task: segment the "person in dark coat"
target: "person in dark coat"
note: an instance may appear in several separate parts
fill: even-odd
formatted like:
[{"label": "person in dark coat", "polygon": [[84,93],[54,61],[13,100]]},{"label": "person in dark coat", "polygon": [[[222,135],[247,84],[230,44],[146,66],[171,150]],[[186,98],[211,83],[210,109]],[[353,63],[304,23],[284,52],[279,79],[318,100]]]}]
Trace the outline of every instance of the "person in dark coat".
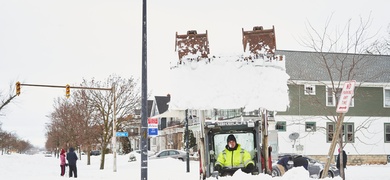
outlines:
[{"label": "person in dark coat", "polygon": [[308,169],[308,162],[307,158],[304,157],[300,155],[293,157],[293,159],[294,167],[298,167],[303,166],[307,171]]},{"label": "person in dark coat", "polygon": [[69,168],[69,177],[72,177],[74,174],[74,178],[77,178],[77,168],[76,163],[78,159],[78,158],[75,152],[74,153],[74,149],[75,148],[71,147],[70,146],[69,151],[66,156],[68,162]]},{"label": "person in dark coat", "polygon": [[[347,160],[347,155],[345,151],[343,149],[343,164],[344,168],[346,168]],[[340,149],[338,149],[339,154],[338,155],[336,161],[336,166],[339,170],[340,168]]]},{"label": "person in dark coat", "polygon": [[293,160],[292,156],[286,155],[288,156],[285,156],[279,159],[276,165],[280,172],[280,176],[283,176],[284,173],[288,171],[288,170],[292,168],[293,164]]}]

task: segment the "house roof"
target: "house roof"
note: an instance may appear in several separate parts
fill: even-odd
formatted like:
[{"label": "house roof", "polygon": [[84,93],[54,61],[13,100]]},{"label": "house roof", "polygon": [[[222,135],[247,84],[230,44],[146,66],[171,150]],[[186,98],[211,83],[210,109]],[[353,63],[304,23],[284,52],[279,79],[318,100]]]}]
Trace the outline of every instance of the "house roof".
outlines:
[{"label": "house roof", "polygon": [[159,114],[161,114],[168,110],[168,104],[170,101],[170,97],[169,95],[167,96],[155,96],[155,99],[157,107]]},{"label": "house roof", "polygon": [[[328,63],[328,67],[331,69],[333,81],[339,81],[355,80],[358,82],[364,82],[379,83],[390,82],[390,56],[388,55],[353,54],[339,53],[323,53],[303,51],[277,50],[276,54],[286,55],[286,73],[290,76],[290,80],[324,81],[331,81],[331,78],[328,74],[325,62]],[[355,66],[350,74],[348,72],[353,63]],[[326,61],[322,60],[326,58]]]},{"label": "house roof", "polygon": [[148,110],[147,108],[148,113],[147,111],[148,115],[147,113],[148,117],[151,117],[151,115],[153,104],[153,100],[147,100]]}]

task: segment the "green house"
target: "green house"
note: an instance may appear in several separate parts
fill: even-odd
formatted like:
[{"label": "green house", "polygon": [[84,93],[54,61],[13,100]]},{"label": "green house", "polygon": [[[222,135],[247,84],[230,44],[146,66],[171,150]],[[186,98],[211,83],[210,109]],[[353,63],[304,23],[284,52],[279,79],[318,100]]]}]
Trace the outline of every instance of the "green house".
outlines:
[{"label": "green house", "polygon": [[[286,153],[290,152],[322,156],[327,155],[333,136],[338,116],[336,109],[338,98],[345,82],[351,80],[356,80],[354,95],[349,105],[349,109],[345,116],[343,125],[343,142],[346,143],[344,149],[348,154],[357,159],[355,164],[364,163],[387,162],[387,158],[390,153],[390,56],[384,55],[309,52],[308,52],[278,50],[276,54],[283,54],[286,58],[286,71],[290,78],[288,83],[290,103],[286,112],[277,112],[273,126],[278,133],[278,146],[279,153]],[[299,137],[293,140],[288,137],[292,133],[298,133]]]}]

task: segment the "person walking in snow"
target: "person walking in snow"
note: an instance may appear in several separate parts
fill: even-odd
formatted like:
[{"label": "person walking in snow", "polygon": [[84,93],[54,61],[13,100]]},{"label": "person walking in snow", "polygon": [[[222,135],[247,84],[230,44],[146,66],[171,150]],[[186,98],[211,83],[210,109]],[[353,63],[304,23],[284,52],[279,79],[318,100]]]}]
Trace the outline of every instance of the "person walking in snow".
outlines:
[{"label": "person walking in snow", "polygon": [[296,156],[294,156],[293,159],[293,166],[296,167],[301,167],[301,166],[305,168],[307,171],[308,169],[308,159],[300,155]]},{"label": "person walking in snow", "polygon": [[[339,168],[339,172],[341,168],[340,166],[341,166],[340,159],[340,155],[342,152],[343,157],[342,156],[343,163],[342,161],[343,165],[343,169],[344,167],[343,171],[346,167],[347,163],[347,155],[345,151],[343,149],[340,153],[340,147],[338,150],[339,154],[337,155],[336,162],[336,166],[338,170]],[[342,179],[345,179],[345,172],[344,170],[342,174],[340,174],[342,177]]]},{"label": "person walking in snow", "polygon": [[66,160],[65,150],[63,149],[61,149],[60,154],[60,162],[61,174],[59,175],[64,176],[65,172]]},{"label": "person walking in snow", "polygon": [[276,165],[277,169],[279,169],[280,175],[281,176],[283,176],[285,172],[286,172],[293,167],[293,160],[292,156],[286,155],[288,156],[285,156],[279,159]]},{"label": "person walking in snow", "polygon": [[75,148],[71,147],[70,146],[69,151],[66,156],[67,161],[68,159],[69,171],[69,177],[72,177],[74,174],[74,178],[77,178],[77,168],[76,163],[78,159],[78,158],[75,152],[74,153],[74,149]]},{"label": "person walking in snow", "polygon": [[[263,154],[263,150],[261,150],[261,164],[263,171],[263,172],[268,173],[266,174],[271,174],[272,170],[272,159],[271,155],[272,151],[272,147],[270,145],[268,148],[268,162],[269,163],[265,164],[265,159]],[[265,166],[267,166],[267,168],[269,171],[270,172],[265,172],[266,171]]]}]

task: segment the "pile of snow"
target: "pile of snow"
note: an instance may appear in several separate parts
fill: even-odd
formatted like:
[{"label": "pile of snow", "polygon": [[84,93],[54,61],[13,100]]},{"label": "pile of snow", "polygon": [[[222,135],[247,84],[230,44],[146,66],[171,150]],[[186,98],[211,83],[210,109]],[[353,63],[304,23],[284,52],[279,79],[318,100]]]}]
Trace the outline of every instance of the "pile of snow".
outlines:
[{"label": "pile of snow", "polygon": [[219,56],[218,58],[187,61],[171,69],[171,100],[169,106],[170,110],[198,109],[203,110],[216,108],[221,109],[235,109],[244,108],[244,111],[252,111],[261,108],[276,111],[285,111],[289,104],[287,80],[288,82],[289,77],[284,68],[284,61],[275,61],[277,60],[270,61],[266,59],[244,60],[239,56]]},{"label": "pile of snow", "polygon": [[[31,155],[17,154],[0,155],[0,173],[1,179],[7,180],[12,179],[45,180],[62,180],[68,177],[61,177],[60,172],[59,159],[55,157],[46,157],[42,154]],[[77,163],[78,169],[78,179],[89,180],[128,179],[136,180],[141,179],[141,168],[140,161],[128,162],[129,155],[117,155],[117,171],[113,173],[113,158],[112,154],[106,154],[105,169],[100,171],[100,156],[91,156],[91,165],[87,165],[87,156],[83,154]],[[183,180],[181,179],[195,180],[199,179],[199,161],[190,161],[190,172],[187,172],[186,162],[169,158],[167,159],[160,159],[148,160],[148,180]],[[364,165],[360,166],[348,166],[346,170],[346,180],[352,180],[383,179],[389,179],[387,171],[390,167],[390,165]],[[220,180],[260,180],[312,180],[309,176],[307,171],[303,168],[294,168],[285,173],[283,177],[274,177],[264,174],[254,176],[238,171],[231,177],[219,177]],[[342,180],[339,176],[332,180]],[[325,178],[325,180],[331,180],[331,178]],[[213,180],[216,178],[208,178]],[[66,170],[68,172],[68,166]]]}]

